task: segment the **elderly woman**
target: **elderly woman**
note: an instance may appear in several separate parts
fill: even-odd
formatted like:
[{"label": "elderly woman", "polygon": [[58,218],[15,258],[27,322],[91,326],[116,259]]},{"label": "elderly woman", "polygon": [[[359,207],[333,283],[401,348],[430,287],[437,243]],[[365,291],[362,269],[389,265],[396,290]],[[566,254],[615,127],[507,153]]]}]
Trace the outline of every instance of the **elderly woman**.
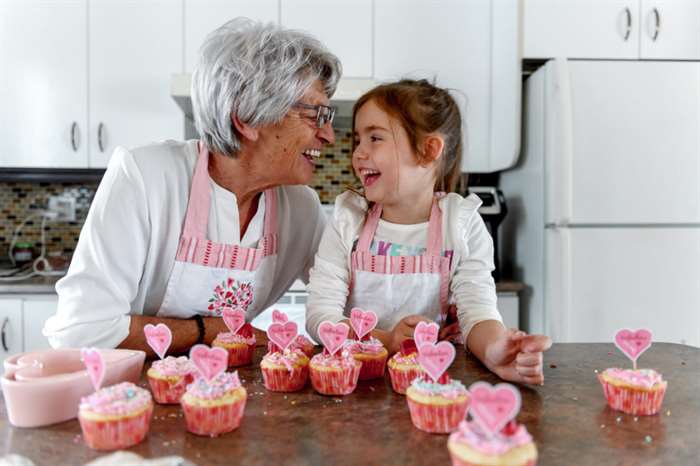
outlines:
[{"label": "elderly woman", "polygon": [[323,145],[334,142],[333,111],[328,105],[341,73],[339,60],[315,39],[305,34],[238,18],[210,33],[200,51],[200,61],[193,75],[192,94],[195,123],[201,139],[185,142],[165,141],[130,150],[116,149],[86,219],[68,274],[55,285],[59,296],[57,313],[46,322],[44,333],[54,347],[76,346],[118,347],[148,350],[143,333],[144,324],[166,323],[174,333],[170,352],[180,352],[199,342],[209,343],[225,328],[221,318],[215,318],[231,298],[247,302],[247,322],[278,300],[298,277],[306,281],[326,221],[317,194],[308,186]]}]

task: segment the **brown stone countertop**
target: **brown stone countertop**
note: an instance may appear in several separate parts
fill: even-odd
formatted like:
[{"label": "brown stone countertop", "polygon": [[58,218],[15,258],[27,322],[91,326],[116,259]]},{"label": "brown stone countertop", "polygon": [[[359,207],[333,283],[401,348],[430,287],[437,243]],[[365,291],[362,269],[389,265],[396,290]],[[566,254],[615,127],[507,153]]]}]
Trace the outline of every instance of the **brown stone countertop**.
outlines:
[{"label": "brown stone countertop", "polygon": [[[156,406],[148,438],[131,450],[145,457],[180,455],[198,464],[291,465],[450,465],[445,436],[423,433],[412,426],[404,397],[392,392],[388,378],[360,383],[354,393],[345,397],[318,396],[310,387],[299,393],[285,394],[268,392],[263,386],[258,364],[264,348],[258,347],[254,366],[239,369],[249,396],[241,428],[218,438],[200,437],[187,433],[179,406]],[[523,408],[517,419],[526,425],[538,445],[540,466],[669,465],[697,465],[700,457],[700,349],[681,345],[657,343],[640,357],[640,366],[659,369],[669,383],[661,414],[633,417],[607,408],[595,371],[615,366],[628,367],[631,363],[611,344],[555,344],[545,356],[546,385],[522,388]],[[82,464],[104,454],[90,450],[82,442],[79,424],[75,420],[44,428],[28,429],[13,428],[7,421],[4,403],[0,403],[0,454],[16,453],[32,459],[37,465]],[[499,380],[472,358],[461,355],[449,370],[451,376],[463,381],[467,387],[480,378],[495,384]]]}]

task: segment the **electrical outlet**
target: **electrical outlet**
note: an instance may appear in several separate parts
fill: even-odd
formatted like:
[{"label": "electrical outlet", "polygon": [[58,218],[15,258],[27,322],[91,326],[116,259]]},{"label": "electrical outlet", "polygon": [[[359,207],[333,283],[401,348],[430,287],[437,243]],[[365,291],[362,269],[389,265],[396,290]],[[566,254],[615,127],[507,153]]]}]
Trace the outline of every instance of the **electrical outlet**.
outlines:
[{"label": "electrical outlet", "polygon": [[65,195],[59,196],[50,196],[48,202],[48,210],[56,213],[57,217],[53,221],[72,222],[76,221],[76,199],[73,197]]}]

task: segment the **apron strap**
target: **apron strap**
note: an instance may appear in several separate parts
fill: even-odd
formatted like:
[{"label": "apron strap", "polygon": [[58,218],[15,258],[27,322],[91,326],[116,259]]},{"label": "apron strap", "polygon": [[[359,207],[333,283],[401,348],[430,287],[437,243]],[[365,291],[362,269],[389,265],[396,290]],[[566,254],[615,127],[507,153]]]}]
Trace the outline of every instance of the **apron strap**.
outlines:
[{"label": "apron strap", "polygon": [[438,202],[441,197],[439,193],[434,196],[432,204],[429,222],[427,242],[426,255],[431,256],[441,256],[443,244],[442,225],[442,212],[439,207]]},{"label": "apron strap", "polygon": [[192,238],[205,239],[209,216],[210,198],[210,190],[208,168],[209,152],[200,140],[198,143],[198,156],[192,181],[189,197],[183,233],[183,236]]},{"label": "apron strap", "polygon": [[361,252],[368,252],[382,213],[382,206],[375,203],[369,212],[359,238],[356,251]]},{"label": "apron strap", "polygon": [[267,237],[271,235],[276,234],[277,230],[277,192],[276,188],[270,188],[265,191],[265,213],[264,224],[263,237]]}]

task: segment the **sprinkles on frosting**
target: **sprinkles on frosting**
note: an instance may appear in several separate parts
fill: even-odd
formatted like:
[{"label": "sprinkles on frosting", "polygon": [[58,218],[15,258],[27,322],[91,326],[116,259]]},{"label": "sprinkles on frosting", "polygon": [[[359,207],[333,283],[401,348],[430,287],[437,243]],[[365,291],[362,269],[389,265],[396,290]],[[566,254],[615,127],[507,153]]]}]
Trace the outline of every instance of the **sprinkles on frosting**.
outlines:
[{"label": "sprinkles on frosting", "polygon": [[465,395],[469,392],[459,380],[452,380],[448,383],[444,384],[426,380],[422,377],[417,377],[411,384],[412,387],[421,394],[433,396],[441,396],[445,398],[454,399]]},{"label": "sprinkles on frosting", "polygon": [[231,332],[222,332],[217,335],[216,340],[220,342],[229,344],[236,343],[243,343],[249,345],[254,345],[256,342],[255,336],[245,337],[239,334],[235,334]]},{"label": "sprinkles on frosting", "polygon": [[463,421],[459,424],[459,429],[450,436],[450,442],[465,443],[471,447],[486,455],[502,455],[514,448],[528,444],[532,442],[532,438],[523,424],[519,424],[512,435],[508,435],[501,432],[492,435],[487,433],[474,421],[469,422]]},{"label": "sprinkles on frosting", "polygon": [[380,340],[379,340],[374,337],[370,337],[369,339],[361,341],[351,339],[347,339],[344,345],[351,353],[368,353],[377,354],[381,353],[385,350],[383,345]]},{"label": "sprinkles on frosting", "polygon": [[204,399],[214,399],[219,398],[228,393],[241,387],[240,381],[237,372],[222,372],[211,380],[207,381],[204,377],[197,377],[192,384],[187,385],[187,393],[197,398]]},{"label": "sprinkles on frosting", "polygon": [[604,371],[603,375],[623,382],[631,385],[644,387],[647,388],[652,388],[654,385],[663,383],[663,378],[659,373],[651,369],[639,369],[635,370],[631,369],[609,368]]},{"label": "sprinkles on frosting", "polygon": [[311,364],[319,366],[347,369],[348,368],[354,368],[358,363],[347,349],[343,348],[340,352],[333,355],[322,353],[316,354],[311,360]]},{"label": "sprinkles on frosting", "polygon": [[169,356],[164,359],[153,361],[151,368],[153,369],[163,376],[181,376],[196,372],[196,368],[189,358],[185,356],[176,357],[172,356]]},{"label": "sprinkles on frosting", "polygon": [[80,411],[91,411],[99,414],[112,415],[124,415],[132,413],[141,409],[151,403],[151,396],[150,392],[130,382],[125,382],[118,384],[103,388],[92,394],[82,398],[80,402]]}]

